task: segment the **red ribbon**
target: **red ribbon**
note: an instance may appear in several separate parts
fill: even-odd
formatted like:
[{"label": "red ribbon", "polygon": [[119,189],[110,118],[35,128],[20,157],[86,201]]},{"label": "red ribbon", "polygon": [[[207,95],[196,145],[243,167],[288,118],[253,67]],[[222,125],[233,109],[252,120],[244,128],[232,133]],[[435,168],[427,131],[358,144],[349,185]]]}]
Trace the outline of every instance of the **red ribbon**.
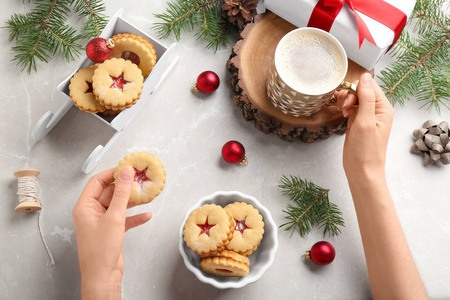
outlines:
[{"label": "red ribbon", "polygon": [[371,43],[375,45],[376,44],[367,26],[357,12],[360,12],[381,23],[394,31],[395,35],[392,45],[397,41],[402,31],[406,24],[407,18],[406,14],[402,11],[388,3],[382,0],[319,0],[312,13],[307,27],[314,27],[329,31],[335,19],[346,2],[350,8],[354,12],[357,23],[359,38],[359,49],[366,38]]}]

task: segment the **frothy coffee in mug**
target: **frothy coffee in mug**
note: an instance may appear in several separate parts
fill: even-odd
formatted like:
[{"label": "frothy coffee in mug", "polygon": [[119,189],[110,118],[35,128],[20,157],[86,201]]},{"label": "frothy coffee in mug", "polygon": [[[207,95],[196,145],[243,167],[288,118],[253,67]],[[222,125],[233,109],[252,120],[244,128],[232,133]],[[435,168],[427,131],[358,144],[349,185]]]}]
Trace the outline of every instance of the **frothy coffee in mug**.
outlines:
[{"label": "frothy coffee in mug", "polygon": [[275,56],[275,64],[279,74],[284,81],[292,88],[304,94],[315,95],[330,91],[338,86],[343,79],[346,72],[346,65],[345,56],[336,43],[327,36],[317,32],[303,31],[293,35],[287,36],[280,44],[277,49]]}]

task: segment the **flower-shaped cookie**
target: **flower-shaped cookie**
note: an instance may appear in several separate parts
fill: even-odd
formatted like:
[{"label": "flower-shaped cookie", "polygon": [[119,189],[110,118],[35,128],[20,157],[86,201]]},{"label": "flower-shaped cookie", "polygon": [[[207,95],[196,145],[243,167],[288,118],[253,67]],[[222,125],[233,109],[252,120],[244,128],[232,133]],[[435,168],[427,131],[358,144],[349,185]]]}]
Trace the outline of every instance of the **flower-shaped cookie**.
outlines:
[{"label": "flower-shaped cookie", "polygon": [[92,86],[93,82],[92,78],[96,69],[97,69],[97,65],[93,65],[79,70],[72,78],[69,86],[70,96],[75,104],[79,109],[87,112],[96,113],[105,111],[106,108],[102,105],[96,100],[94,95]]},{"label": "flower-shaped cookie", "polygon": [[234,224],[233,220],[222,207],[214,204],[206,204],[192,212],[188,218],[184,227],[183,233],[186,244],[190,248],[195,252],[203,256],[209,256],[217,253],[225,249],[233,235],[234,229]]},{"label": "flower-shaped cookie", "polygon": [[164,166],[158,158],[152,154],[145,152],[134,152],[124,157],[119,163],[115,170],[114,178],[117,179],[121,169],[125,167],[131,167],[135,172],[134,183],[132,193],[129,202],[140,203],[146,203],[151,201],[160,194],[165,184],[166,176]]},{"label": "flower-shaped cookie", "polygon": [[250,262],[248,258],[237,253],[232,251],[225,250],[213,256],[201,258],[200,267],[204,272],[209,273],[215,275],[229,277],[241,277],[246,276],[249,272],[249,266]]},{"label": "flower-shaped cookie", "polygon": [[264,224],[263,219],[258,210],[251,205],[244,202],[236,202],[228,205],[224,208],[227,212],[235,220],[235,229],[232,240],[231,240],[226,249],[231,250],[243,255],[250,255],[255,251],[256,251],[262,240],[264,232]]},{"label": "flower-shaped cookie", "polygon": [[93,92],[97,101],[108,109],[116,110],[123,110],[130,107],[138,101],[143,88],[143,78],[141,70],[134,64],[123,59],[112,58],[97,66],[99,67],[96,69],[92,78],[93,84]]},{"label": "flower-shaped cookie", "polygon": [[114,42],[114,46],[111,54],[111,58],[122,58],[126,59],[130,58],[132,62],[136,63],[141,70],[144,77],[147,77],[152,70],[156,63],[156,58],[157,58],[155,50],[150,42],[146,39],[140,36],[135,34],[125,33],[120,33],[113,36],[112,39]]}]

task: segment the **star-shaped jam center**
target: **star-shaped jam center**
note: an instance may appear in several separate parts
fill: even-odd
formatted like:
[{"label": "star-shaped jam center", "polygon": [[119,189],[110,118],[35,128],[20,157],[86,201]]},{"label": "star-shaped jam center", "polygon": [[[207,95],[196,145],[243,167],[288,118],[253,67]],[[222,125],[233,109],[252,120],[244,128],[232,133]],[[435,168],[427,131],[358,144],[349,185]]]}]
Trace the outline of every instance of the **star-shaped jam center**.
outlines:
[{"label": "star-shaped jam center", "polygon": [[250,229],[249,228],[246,224],[245,221],[245,219],[240,220],[240,221],[235,219],[235,223],[236,223],[235,227],[235,231],[237,231],[241,232],[242,235],[243,233],[246,229]]},{"label": "star-shaped jam center", "polygon": [[137,168],[134,168],[135,173],[134,180],[135,181],[139,183],[139,185],[141,185],[146,181],[150,181],[146,174],[148,169],[148,167],[142,170],[138,170]]},{"label": "star-shaped jam center", "polygon": [[131,82],[124,79],[124,74],[122,71],[121,75],[120,75],[116,77],[110,75],[110,79],[111,78],[113,82],[110,88],[118,88],[122,93],[123,91],[123,86],[130,83]]},{"label": "star-shaped jam center", "polygon": [[216,225],[214,224],[215,225],[210,225],[208,222],[208,218],[206,218],[206,220],[204,224],[196,224],[199,228],[200,226],[201,231],[199,235],[203,234],[204,233],[208,235],[209,237],[209,232],[212,227]]},{"label": "star-shaped jam center", "polygon": [[85,94],[88,93],[92,93],[93,91],[92,82],[86,81],[85,81],[88,86],[88,88],[85,92]]}]

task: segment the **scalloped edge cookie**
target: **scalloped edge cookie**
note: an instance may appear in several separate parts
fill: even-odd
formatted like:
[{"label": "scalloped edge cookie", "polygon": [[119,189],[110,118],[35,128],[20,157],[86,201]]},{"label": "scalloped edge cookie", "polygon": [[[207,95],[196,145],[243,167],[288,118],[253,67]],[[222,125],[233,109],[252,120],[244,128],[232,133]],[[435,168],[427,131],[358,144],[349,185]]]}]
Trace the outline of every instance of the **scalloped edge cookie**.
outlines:
[{"label": "scalloped edge cookie", "polygon": [[204,272],[215,275],[227,277],[242,277],[248,275],[249,271],[249,266],[250,262],[248,258],[233,251],[225,250],[217,254],[217,256],[201,258],[200,263],[200,267]]},{"label": "scalloped edge cookie", "polygon": [[[186,221],[183,232],[184,240],[190,249],[202,256],[209,256],[214,255],[219,252],[223,251],[228,244],[233,235],[234,229],[234,221],[221,206],[213,204],[205,204],[192,212]],[[201,224],[205,224],[214,225],[209,229],[208,233],[202,233]]]},{"label": "scalloped edge cookie", "polygon": [[[127,167],[132,167],[135,171],[135,179],[132,192],[130,197],[129,202],[140,203],[146,203],[151,202],[154,198],[158,196],[163,189],[165,184],[166,176],[165,170],[163,165],[157,157],[147,152],[134,152],[126,156],[120,161],[115,170],[114,179],[116,180],[122,168]],[[141,180],[144,175],[149,180]],[[147,168],[147,171],[143,171]]]},{"label": "scalloped edge cookie", "polygon": [[111,58],[121,58],[123,52],[128,51],[134,52],[135,54],[139,56],[140,62],[138,66],[141,70],[145,79],[149,75],[156,63],[157,58],[155,49],[151,43],[146,39],[141,36],[135,34],[125,33],[120,33],[113,36],[112,39],[114,42],[114,46],[112,49]]},{"label": "scalloped edge cookie", "polygon": [[[229,204],[224,208],[230,216],[232,216],[236,225],[233,238],[227,246],[226,249],[234,251],[242,255],[250,255],[257,250],[263,237],[264,231],[264,225],[263,218],[257,209],[250,204],[243,202],[234,202],[236,203]],[[243,229],[242,234],[238,227],[243,226],[238,223],[243,220],[247,228]]]},{"label": "scalloped edge cookie", "polygon": [[89,86],[87,82],[93,83],[93,79],[94,71],[97,69],[98,65],[92,65],[79,70],[73,76],[70,81],[69,89],[71,98],[75,106],[77,106],[80,110],[85,111],[91,113],[97,113],[102,112],[107,109],[97,101],[93,92],[86,92],[89,90]]},{"label": "scalloped edge cookie", "polygon": [[[92,78],[93,84],[93,92],[98,102],[105,107],[116,111],[131,107],[139,98],[143,88],[143,78],[141,70],[134,64],[121,58],[112,58],[98,65]],[[113,86],[114,82],[112,77],[119,77],[123,75],[123,79],[128,82],[122,86],[122,91],[118,88]]]}]

